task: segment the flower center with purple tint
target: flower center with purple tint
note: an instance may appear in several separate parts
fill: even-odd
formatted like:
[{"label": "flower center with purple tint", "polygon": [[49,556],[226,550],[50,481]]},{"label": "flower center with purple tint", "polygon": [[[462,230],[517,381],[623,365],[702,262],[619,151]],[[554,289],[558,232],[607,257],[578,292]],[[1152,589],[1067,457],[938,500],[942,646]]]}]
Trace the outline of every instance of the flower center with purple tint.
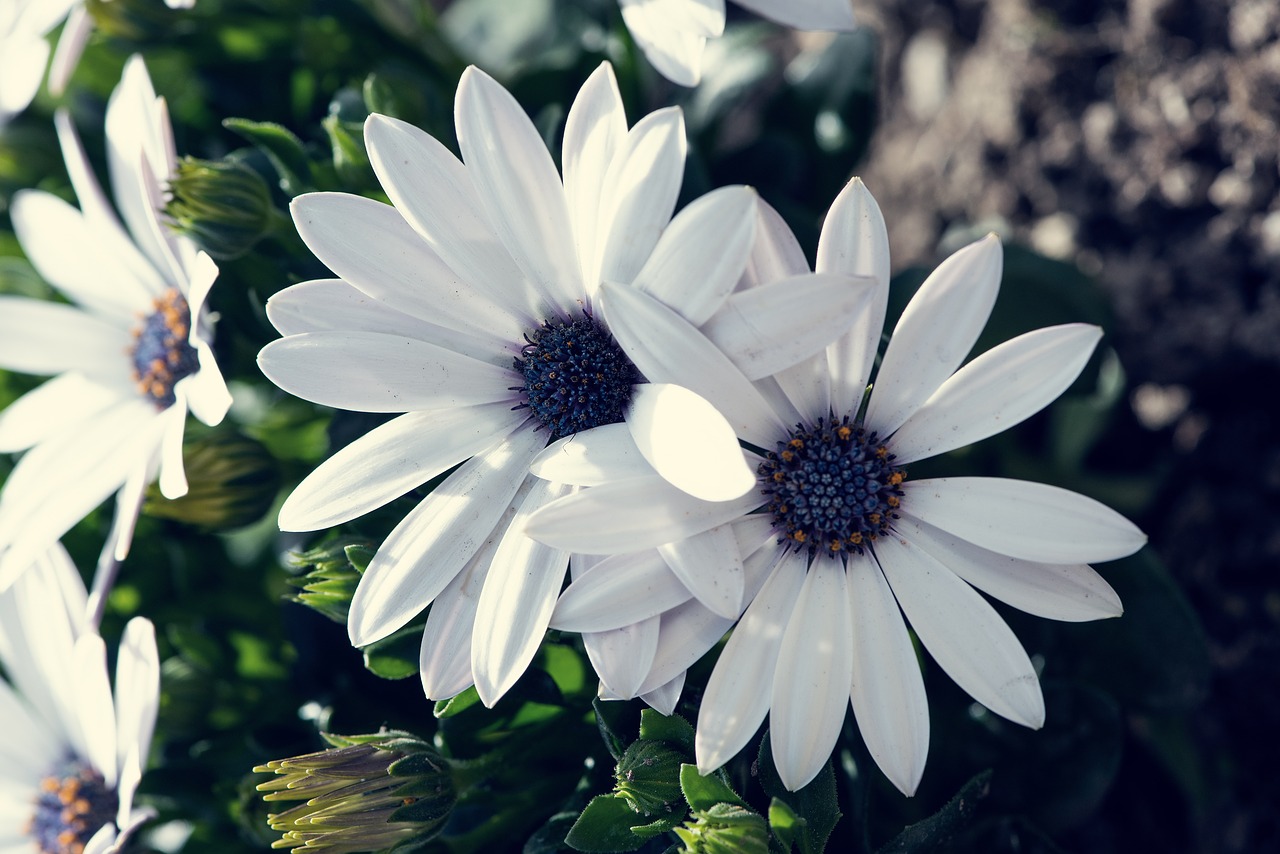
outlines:
[{"label": "flower center with purple tint", "polygon": [[133,365],[133,376],[139,392],[154,402],[158,409],[164,410],[175,403],[174,387],[182,379],[196,372],[199,367],[197,351],[189,344],[191,321],[189,308],[185,298],[175,289],[171,288],[154,301],[154,309],[134,332],[134,343],[129,351]]}]

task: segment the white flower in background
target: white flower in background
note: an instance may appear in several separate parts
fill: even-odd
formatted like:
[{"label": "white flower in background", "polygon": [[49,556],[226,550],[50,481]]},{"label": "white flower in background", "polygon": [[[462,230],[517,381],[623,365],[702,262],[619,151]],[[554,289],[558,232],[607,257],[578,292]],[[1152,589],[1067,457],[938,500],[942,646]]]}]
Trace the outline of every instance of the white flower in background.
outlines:
[{"label": "white flower in background", "polygon": [[66,15],[77,0],[5,0],[0,5],[0,130],[11,117],[23,111],[33,99],[43,78],[50,50],[46,36]]},{"label": "white flower in background", "polygon": [[[701,79],[703,54],[707,39],[722,36],[726,19],[725,0],[619,0],[623,19],[631,34],[655,69],[675,83],[686,86],[695,86]],[[776,22],[795,28],[809,30],[846,31],[856,26],[850,0],[735,0],[738,4]]]},{"label": "white flower in background", "polygon": [[[1060,395],[1082,371],[1102,332],[1092,325],[1072,324],[1035,330],[999,345],[960,367],[990,315],[1002,275],[1002,250],[994,235],[962,249],[941,264],[909,303],[893,333],[865,406],[863,401],[885,313],[889,263],[883,220],[871,195],[856,180],[835,200],[818,248],[818,270],[871,274],[879,285],[876,298],[848,334],[815,358],[754,384],[751,394],[768,400],[773,413],[738,435],[760,452],[747,452],[758,473],[758,487],[740,500],[710,503],[685,495],[654,474],[613,479],[634,471],[637,452],[618,431],[580,433],[571,445],[551,445],[533,468],[555,481],[590,486],[533,514],[525,531],[540,542],[586,555],[614,554],[583,573],[564,593],[550,625],[561,630],[632,632],[633,654],[651,663],[629,692],[672,706],[686,668],[715,644],[733,621],[709,612],[653,555],[681,539],[727,528],[746,560],[720,559],[721,577],[745,576],[747,608],[719,659],[700,705],[696,745],[698,768],[706,774],[737,754],[769,716],[773,756],[783,782],[793,791],[809,782],[830,756],[850,701],[863,738],[883,773],[904,793],[913,794],[923,772],[930,730],[924,686],[906,621],[940,667],[975,699],[1000,716],[1037,729],[1045,719],[1037,673],[1012,631],[974,588],[1039,617],[1076,621],[1118,616],[1122,607],[1112,588],[1086,564],[1127,556],[1141,547],[1146,537],[1122,516],[1093,500],[1054,486],[982,476],[909,480],[905,466],[1002,432],[1040,410]],[[804,256],[780,217],[766,217],[750,269],[789,276],[804,267]],[[618,289],[614,333],[625,346],[635,332],[626,320],[654,310],[652,298],[633,289]],[[635,357],[640,370],[659,376],[671,367],[661,350]],[[740,408],[740,385],[708,398],[726,413]]]},{"label": "white flower in background", "polygon": [[218,269],[193,243],[164,229],[158,216],[164,184],[174,161],[172,135],[162,99],[157,99],[140,59],[132,59],[107,108],[108,157],[116,200],[127,231],[99,186],[68,116],[60,112],[55,119],[66,165],[80,204],[79,209],[44,191],[16,192],[10,212],[20,244],[39,273],[71,302],[67,304],[0,295],[0,368],[55,377],[0,411],[0,452],[24,452],[0,493],[0,589],[104,499],[118,490],[117,531],[108,547],[123,559],[145,487],[158,473],[162,492],[172,498],[187,492],[180,450],[187,410],[211,426],[222,419],[231,401],[211,351],[212,323],[204,304]]},{"label": "white flower in background", "polygon": [[[312,531],[344,523],[449,473],[388,536],[359,582],[347,619],[351,643],[361,647],[395,632],[431,603],[422,645],[421,676],[429,698],[451,697],[472,684],[490,706],[521,676],[542,640],[568,563],[565,551],[540,545],[520,534],[527,516],[568,490],[529,475],[529,464],[550,440],[606,423],[635,434],[646,457],[682,488],[717,499],[737,496],[754,485],[729,422],[696,394],[673,384],[646,385],[608,331],[613,315],[603,282],[629,282],[658,298],[687,293],[687,310],[699,325],[719,317],[726,351],[743,352],[743,359],[788,364],[817,351],[848,324],[870,288],[851,286],[847,277],[806,277],[763,290],[754,303],[728,300],[747,262],[757,217],[754,191],[728,187],[692,203],[671,220],[683,172],[685,143],[681,112],[661,109],[628,129],[612,70],[606,63],[586,82],[568,114],[563,146],[564,181],[533,124],[509,92],[475,67],[464,72],[456,98],[457,134],[465,165],[430,135],[395,119],[374,114],[364,128],[370,159],[394,207],[356,196],[320,192],[295,199],[292,215],[305,242],[340,279],[304,282],[272,297],[267,314],[285,337],[264,347],[258,361],[265,374],[284,389],[307,400],[348,410],[404,413],[340,450],[305,479],[284,504],[279,521],[283,530]],[[676,350],[686,320],[657,317],[641,324],[648,346]]]},{"label": "white flower in background", "polygon": [[109,679],[105,643],[85,622],[86,592],[80,576],[61,545],[54,544],[0,598],[0,665],[8,680],[0,679],[0,848],[0,852],[23,854],[30,852],[102,854],[119,851],[131,833],[152,813],[132,807],[133,796],[145,767],[158,708],[159,664],[152,623],[136,617],[127,624],[116,659],[114,699]]}]

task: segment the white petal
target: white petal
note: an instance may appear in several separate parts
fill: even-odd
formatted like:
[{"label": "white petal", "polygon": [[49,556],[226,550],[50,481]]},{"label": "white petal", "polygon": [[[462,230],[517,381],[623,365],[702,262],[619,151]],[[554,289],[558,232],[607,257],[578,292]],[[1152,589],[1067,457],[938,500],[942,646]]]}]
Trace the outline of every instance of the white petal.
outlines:
[{"label": "white petal", "polygon": [[855,20],[851,0],[735,0],[740,5],[774,21],[799,29],[845,31],[855,28]]},{"label": "white petal", "polygon": [[144,618],[133,618],[128,623],[118,651],[115,681],[115,702],[117,733],[117,761],[124,774],[128,769],[135,777],[140,777],[147,757],[155,724],[159,700],[160,668],[153,624]]},{"label": "white petal", "polygon": [[608,691],[622,699],[632,699],[648,673],[658,644],[660,619],[657,615],[610,631],[584,633],[582,639],[591,664]]},{"label": "white petal", "polygon": [[707,400],[682,386],[664,383],[635,385],[630,403],[624,414],[626,425],[637,448],[653,469],[673,485],[695,497],[708,501],[726,501],[742,496],[755,486],[755,474],[745,460],[732,426]]},{"label": "white petal", "polygon": [[896,326],[879,370],[865,420],[867,427],[883,436],[893,433],[957,369],[977,339],[993,307],[1001,279],[1003,256],[999,239],[993,234],[958,251],[947,259],[928,277],[907,306]]},{"label": "white petal", "polygon": [[32,34],[24,39],[11,34],[5,41],[5,53],[0,58],[0,129],[6,123],[8,118],[26,109],[38,91],[47,63],[50,50],[48,42]]},{"label": "white petal", "polygon": [[1035,330],[1010,340],[977,357],[947,380],[894,434],[891,445],[900,465],[968,445],[1016,425],[1049,404],[1070,386],[1087,362],[1103,332],[1097,327],[1084,324],[1072,324]]},{"label": "white petal", "polygon": [[1017,638],[992,607],[979,594],[926,553],[895,537],[884,537],[876,542],[876,555],[892,590],[917,636],[941,668],[967,693],[994,713],[1031,728],[1039,728],[1044,723],[1044,703],[1036,672]]},{"label": "white petal", "polygon": [[652,708],[661,714],[669,716],[674,713],[676,706],[685,683],[686,671],[681,671],[677,676],[660,686],[640,695],[642,700]]},{"label": "white petal", "polygon": [[662,17],[661,10],[656,12],[648,6],[654,5],[654,0],[620,0],[622,17],[634,40],[657,71],[672,82],[685,86],[696,86],[701,77],[702,56],[707,36],[675,27]]},{"label": "white petal", "polygon": [[590,488],[552,504],[532,517],[526,529],[529,536],[551,545],[588,554],[614,554],[652,548],[690,536],[733,520],[757,508],[763,501],[754,491],[741,498],[724,502],[706,502],[692,497],[658,477],[630,479]]},{"label": "white petal", "polygon": [[601,229],[602,204],[607,197],[604,192],[606,177],[616,154],[624,144],[627,134],[626,118],[612,66],[606,62],[601,64],[582,86],[569,111],[565,124],[562,153],[565,193],[578,255],[582,262],[584,283],[598,282],[600,259],[607,229]]},{"label": "white petal", "polygon": [[725,304],[702,328],[702,332],[726,354],[748,379],[758,379],[783,371],[819,353],[848,330],[855,319],[865,315],[875,288],[874,280],[827,274],[803,274],[798,276],[741,291],[731,296]]},{"label": "white petal", "polygon": [[429,342],[382,333],[345,331],[305,333],[271,341],[258,356],[259,369],[277,385],[302,399],[347,410],[373,412],[402,412],[427,409],[442,409],[513,400],[512,388],[520,379],[509,367],[501,367],[466,356]]},{"label": "white petal", "polygon": [[215,426],[221,423],[232,405],[232,397],[220,370],[211,347],[198,341],[195,345],[199,366],[198,371],[180,381],[175,387],[175,392],[184,395],[192,415],[206,425]]},{"label": "white petal", "polygon": [[119,395],[113,390],[88,380],[78,373],[64,373],[47,381],[28,392],[0,412],[0,451],[11,453],[27,449],[62,428],[65,424],[80,421],[91,417],[119,399]]},{"label": "white petal", "polygon": [[711,529],[659,547],[658,551],[663,559],[688,590],[706,607],[720,616],[732,619],[740,615],[744,606],[743,596],[745,584],[743,562],[733,530],[729,525],[721,525]]},{"label": "white petal", "polygon": [[652,476],[655,472],[637,448],[628,425],[623,422],[593,428],[558,440],[550,445],[535,458],[530,468],[533,474],[544,479],[580,486],[595,486],[612,481],[641,476]]},{"label": "white petal", "polygon": [[478,603],[472,650],[472,666],[477,692],[486,706],[492,707],[520,677],[536,653],[545,633],[567,570],[568,552],[538,543],[522,533],[528,516],[549,502],[568,493],[573,488],[536,479],[499,545]]},{"label": "white petal", "polygon": [[14,296],[0,296],[0,366],[12,371],[47,375],[75,369],[93,378],[105,375],[108,380],[127,377],[130,370],[126,354],[133,342],[127,328],[115,325],[73,306]]},{"label": "white petal", "polygon": [[573,240],[563,185],[539,132],[514,98],[488,75],[473,66],[462,74],[454,106],[459,148],[482,205],[494,229],[525,273],[553,303],[565,311],[584,296],[585,290]]},{"label": "white petal", "polygon": [[829,349],[827,358],[831,387],[831,410],[838,415],[855,412],[861,403],[881,337],[887,304],[890,276],[890,260],[887,230],[879,207],[860,179],[854,178],[845,187],[833,203],[824,223],[817,254],[816,270],[821,273],[838,273],[868,277],[874,280],[876,289],[865,314],[857,318],[846,334]]},{"label": "white petal", "polygon": [[354,195],[335,193],[314,193],[297,197],[289,206],[300,236],[327,267],[344,280],[390,307],[427,322],[414,337],[436,341],[431,331],[441,328],[468,337],[498,353],[508,344],[521,340],[524,329],[517,310],[489,297],[450,268],[394,207]]},{"label": "white petal", "polygon": [[108,677],[105,646],[101,638],[93,633],[77,639],[74,654],[77,679],[76,692],[80,720],[89,763],[101,773],[108,788],[114,788],[118,778],[116,730],[116,717]]},{"label": "white petal", "polygon": [[783,637],[806,577],[806,558],[796,553],[789,553],[779,563],[747,609],[722,652],[709,680],[701,704],[696,728],[695,751],[699,773],[709,774],[737,754],[755,734],[769,710],[779,651]]},{"label": "white petal", "polygon": [[683,115],[679,108],[664,108],[646,116],[630,130],[607,175],[601,210],[602,257],[591,267],[596,273],[585,281],[592,294],[602,280],[631,282],[646,263],[671,219],[682,182],[687,148]]},{"label": "white petal", "polygon": [[649,260],[635,277],[634,285],[674,310],[695,326],[703,324],[722,306],[743,274],[755,235],[757,195],[752,188],[732,185],[712,191],[692,202],[679,213],[659,239]]},{"label": "white petal", "polygon": [[70,10],[58,40],[48,74],[48,88],[50,93],[56,97],[61,96],[65,87],[76,67],[93,27],[93,22],[82,3],[76,3]]},{"label": "white petal", "polygon": [[894,523],[896,531],[970,584],[998,599],[1023,611],[1050,619],[1075,622],[1117,617],[1124,611],[1119,596],[1097,572],[1085,564],[1054,564],[1019,560],[981,548],[905,515]]},{"label": "white petal", "polygon": [[541,444],[542,436],[527,424],[498,444],[460,466],[396,526],[379,549],[360,580],[348,615],[348,632],[353,645],[362,646],[392,634],[431,602],[492,535],[526,476],[528,462]]},{"label": "white petal", "polygon": [[830,758],[844,720],[853,671],[853,636],[845,570],[835,559],[817,559],[810,566],[781,642],[772,687],[770,732],[773,760],[783,783],[789,791],[797,791],[811,781]]},{"label": "white petal", "polygon": [[489,299],[508,307],[531,323],[550,316],[510,254],[493,231],[466,168],[445,146],[422,130],[396,119],[373,113],[366,121],[365,136],[371,164],[396,208],[460,280],[486,293]]},{"label": "white petal", "polygon": [[757,199],[758,219],[756,227],[756,238],[753,244],[744,278],[745,284],[750,287],[766,284],[810,272],[807,258],[790,228],[778,212],[763,199]]},{"label": "white petal", "polygon": [[656,616],[689,600],[692,594],[655,550],[643,551],[606,557],[577,577],[560,596],[550,622],[551,627],[561,631],[586,633],[612,630]]},{"label": "white petal", "polygon": [[288,287],[269,298],[266,305],[268,319],[282,335],[287,336],[309,332],[348,330],[385,333],[410,337],[421,335],[422,321],[370,296],[342,279],[318,279],[304,282]]},{"label": "white petal", "polygon": [[506,404],[491,404],[486,406],[405,414],[367,433],[326,460],[300,483],[280,509],[281,530],[292,531],[318,530],[340,524],[375,509],[434,477],[467,458],[495,444],[496,438],[511,432],[525,419],[521,412],[513,412]]},{"label": "white petal", "polygon": [[162,495],[168,499],[177,499],[187,494],[188,484],[185,474],[182,448],[186,417],[186,407],[180,403],[170,407],[160,415],[163,425],[161,429],[161,440],[159,448],[159,485]]},{"label": "white petal", "polygon": [[852,617],[854,664],[850,697],[857,724],[871,756],[885,775],[900,791],[909,796],[914,794],[923,775],[928,751],[930,726],[925,687],[914,647],[893,595],[878,564],[868,556],[850,559],[847,571],[850,611]]},{"label": "white petal", "polygon": [[1053,563],[1090,563],[1116,559],[1134,553],[1146,543],[1146,536],[1127,519],[1094,499],[1054,486],[1024,481],[996,478],[967,477],[963,478],[942,478],[904,483],[903,512],[986,549],[1016,558]]},{"label": "white petal", "polygon": [[632,287],[606,282],[600,288],[607,321],[615,337],[633,363],[651,383],[672,383],[686,387],[706,399],[727,418],[739,437],[758,445],[769,446],[786,430],[772,409],[750,382],[715,345],[676,312],[647,294]]}]

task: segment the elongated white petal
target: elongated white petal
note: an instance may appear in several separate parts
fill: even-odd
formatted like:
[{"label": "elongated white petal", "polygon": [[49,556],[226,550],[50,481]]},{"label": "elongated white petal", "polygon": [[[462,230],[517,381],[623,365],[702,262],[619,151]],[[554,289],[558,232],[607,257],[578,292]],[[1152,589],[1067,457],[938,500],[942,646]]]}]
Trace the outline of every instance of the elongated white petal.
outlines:
[{"label": "elongated white petal", "polygon": [[541,438],[528,424],[502,442],[464,463],[399,523],[388,536],[361,577],[348,614],[348,633],[353,646],[364,646],[395,632],[435,599],[489,538],[502,534],[496,528],[526,477],[528,463]]},{"label": "elongated white petal", "polygon": [[61,96],[77,64],[93,28],[92,19],[82,3],[77,3],[71,7],[56,46],[48,74],[48,88],[50,93],[56,97]]},{"label": "elongated white petal", "polygon": [[929,744],[930,726],[924,682],[914,647],[893,595],[876,561],[868,556],[850,560],[848,567],[849,603],[853,629],[853,671],[850,697],[857,724],[871,756],[885,775],[900,791],[909,796],[914,794],[924,771]]},{"label": "elongated white petal", "polygon": [[9,370],[37,374],[53,374],[74,369],[93,378],[105,374],[127,377],[130,369],[126,353],[133,342],[127,328],[110,323],[92,314],[72,306],[21,297],[0,296],[0,365]]},{"label": "elongated white petal", "polygon": [[1100,328],[1082,323],[1038,329],[1000,344],[970,362],[948,379],[895,433],[891,443],[900,465],[962,447],[1008,429],[1039,411],[1066,390],[1083,369],[1102,334]]},{"label": "elongated white petal", "polygon": [[628,30],[649,61],[658,72],[671,81],[683,86],[696,86],[701,79],[702,57],[706,42],[706,36],[674,27],[660,15],[647,7],[654,0],[620,0],[621,13]]},{"label": "elongated white petal", "polygon": [[691,203],[679,213],[658,241],[649,260],[635,277],[634,285],[676,311],[694,326],[700,326],[719,310],[743,274],[754,237],[757,218],[757,195],[753,189],[742,185],[716,189]]},{"label": "elongated white petal", "polygon": [[511,308],[459,277],[394,207],[364,197],[340,193],[313,193],[297,197],[290,207],[299,234],[321,261],[343,279],[392,308],[428,322],[415,337],[435,341],[426,331],[441,327],[475,338],[498,353],[510,342],[520,341],[525,328]]},{"label": "elongated white petal", "polygon": [[762,199],[757,199],[758,217],[756,228],[756,238],[752,246],[747,268],[744,272],[744,284],[748,287],[762,285],[811,272],[803,250],[787,223],[775,209]]},{"label": "elongated white petal", "polygon": [[320,465],[299,484],[281,508],[279,523],[283,531],[317,530],[340,524],[378,507],[433,478],[459,462],[497,443],[497,438],[512,432],[525,418],[502,403],[485,406],[406,414],[378,427],[348,445]]},{"label": "elongated white petal", "polygon": [[456,92],[455,115],[459,148],[489,222],[527,276],[563,312],[586,294],[571,231],[568,209],[561,179],[537,129],[513,96],[489,76],[472,65],[464,72]]},{"label": "elongated white petal", "polygon": [[104,783],[108,788],[114,788],[118,776],[116,730],[116,718],[108,676],[105,645],[100,637],[90,633],[77,639],[74,654],[76,677],[76,694],[80,711],[79,719],[89,762],[103,775]]},{"label": "elongated white petal", "polygon": [[1019,560],[982,548],[908,516],[895,521],[896,530],[968,583],[996,598],[1023,611],[1050,619],[1074,622],[1093,620],[1119,616],[1124,611],[1119,596],[1097,572],[1086,564],[1056,564]]},{"label": "elongated white petal", "polygon": [[629,132],[606,178],[600,227],[603,242],[599,249],[602,255],[586,268],[596,272],[585,281],[592,295],[601,281],[631,282],[646,263],[671,219],[682,182],[687,147],[683,114],[677,107],[658,110],[644,117]]},{"label": "elongated white petal", "polygon": [[605,282],[601,287],[602,302],[611,331],[628,356],[651,383],[671,383],[684,386],[707,400],[727,418],[739,437],[758,445],[769,445],[784,432],[784,427],[768,404],[750,382],[715,345],[676,312],[647,294],[632,287]]},{"label": "elongated white petal", "polygon": [[809,783],[829,759],[839,734],[848,704],[846,687],[851,684],[853,671],[853,636],[844,567],[832,559],[816,560],[809,569],[782,639],[773,681],[770,715],[770,733],[773,759],[783,784],[793,792]]},{"label": "elongated white petal", "polygon": [[[881,336],[888,298],[890,263],[888,236],[884,218],[876,202],[860,179],[854,178],[846,185],[833,204],[824,223],[817,254],[816,271],[822,273],[841,273],[872,278],[875,283],[875,291],[865,313],[857,318],[846,334],[829,349],[827,358],[831,387],[831,411],[838,415],[855,412],[859,406],[866,388]],[[828,414],[824,409],[816,417]]]},{"label": "elongated white petal", "polygon": [[213,426],[219,425],[231,407],[232,398],[211,348],[202,342],[197,342],[195,346],[199,367],[198,371],[180,381],[174,390],[184,397],[192,415],[206,425]]},{"label": "elongated white petal", "polygon": [[655,472],[636,446],[629,426],[624,422],[594,428],[557,440],[536,456],[530,469],[533,474],[544,479],[580,486],[592,486],[632,477],[653,476]]},{"label": "elongated white petal", "polygon": [[738,292],[730,297],[724,305],[702,328],[703,333],[723,351],[748,379],[760,379],[787,369],[819,353],[843,334],[857,318],[865,314],[875,288],[874,280],[827,274],[807,274]]},{"label": "elongated white petal", "polygon": [[427,409],[442,409],[514,400],[513,386],[519,385],[519,377],[510,369],[472,358],[425,341],[381,333],[352,331],[326,332],[300,334],[272,341],[259,353],[258,364],[263,373],[278,386],[303,399],[342,409],[371,412],[403,412]]},{"label": "elongated white petal", "polygon": [[585,649],[593,668],[608,691],[622,699],[632,699],[649,672],[658,643],[660,618],[656,616],[609,631],[584,633],[582,637]]},{"label": "elongated white petal", "polygon": [[544,545],[523,534],[524,524],[530,514],[551,501],[568,493],[573,488],[536,479],[500,542],[479,600],[472,650],[472,666],[477,692],[486,706],[492,707],[520,677],[536,653],[545,633],[567,570],[568,556],[566,551]]},{"label": "elongated white petal", "polygon": [[282,335],[287,336],[309,332],[351,330],[392,334],[406,337],[421,336],[423,328],[419,319],[395,309],[383,302],[370,296],[342,279],[320,279],[299,283],[274,294],[266,303],[267,317]]},{"label": "elongated white petal", "polygon": [[625,143],[627,128],[625,113],[611,65],[602,62],[581,87],[566,118],[562,152],[564,191],[578,255],[581,260],[583,279],[589,289],[599,278],[599,264],[607,229],[601,229],[602,203],[608,198],[604,191],[607,175],[617,153]]},{"label": "elongated white petal", "polygon": [[780,646],[806,576],[804,557],[790,552],[778,565],[750,604],[722,652],[709,681],[700,707],[696,730],[695,751],[699,773],[709,774],[737,754],[756,732],[769,710]]},{"label": "elongated white petal", "polygon": [[88,419],[119,399],[119,394],[110,388],[88,380],[78,373],[64,373],[47,381],[28,392],[0,412],[0,451],[9,453],[27,449],[60,429],[63,425]]},{"label": "elongated white petal", "polygon": [[143,770],[142,764],[147,757],[155,724],[159,702],[160,668],[153,624],[144,618],[133,618],[128,623],[117,654],[114,700],[117,731],[117,761],[122,773],[138,778]]},{"label": "elongated white petal", "polygon": [[677,676],[660,686],[640,695],[641,699],[652,708],[661,714],[669,716],[675,712],[676,706],[685,683],[686,671],[681,671]]},{"label": "elongated white petal", "polygon": [[385,191],[399,212],[461,281],[484,292],[489,299],[509,307],[531,325],[548,316],[549,306],[535,298],[535,292],[489,223],[467,169],[443,144],[413,125],[375,113],[365,121],[365,138],[371,163]]},{"label": "elongated white petal", "polygon": [[732,527],[726,524],[659,547],[658,552],[687,589],[703,604],[717,615],[733,619],[743,612],[745,582],[743,562]]},{"label": "elongated white petal", "polygon": [[877,376],[865,420],[867,427],[883,436],[890,434],[918,409],[959,366],[977,339],[993,307],[1001,279],[1003,256],[999,239],[993,234],[958,251],[941,263],[927,279],[905,309],[895,328]]},{"label": "elongated white petal", "polygon": [[1146,535],[1117,512],[1088,497],[1061,488],[1033,482],[996,478],[942,478],[904,483],[903,515],[910,515],[979,546],[1014,558],[1051,563],[1090,563],[1116,559],[1134,553],[1146,543]]},{"label": "elongated white petal", "polygon": [[673,572],[657,551],[646,550],[606,557],[574,580],[560,596],[549,625],[557,630],[586,633],[612,630],[656,616],[689,600],[692,595],[687,587]]},{"label": "elongated white petal", "polygon": [[626,423],[636,447],[655,471],[675,486],[695,497],[708,501],[727,501],[742,496],[755,486],[755,474],[745,460],[732,426],[707,400],[682,386],[663,383],[649,383],[635,386],[631,400],[624,414]]},{"label": "elongated white petal", "polygon": [[551,504],[530,518],[526,531],[534,539],[565,549],[590,554],[615,554],[652,548],[690,536],[733,520],[757,508],[763,501],[754,491],[740,498],[724,502],[706,502],[692,497],[658,477],[628,479],[591,488]]},{"label": "elongated white petal", "polygon": [[740,5],[772,20],[798,29],[839,31],[852,30],[856,24],[851,0],[734,0]]},{"label": "elongated white petal", "polygon": [[1005,622],[979,594],[925,552],[893,536],[879,539],[875,553],[891,588],[917,636],[941,668],[967,693],[994,713],[1031,728],[1039,728],[1044,723],[1044,703],[1036,672],[1023,648]]}]

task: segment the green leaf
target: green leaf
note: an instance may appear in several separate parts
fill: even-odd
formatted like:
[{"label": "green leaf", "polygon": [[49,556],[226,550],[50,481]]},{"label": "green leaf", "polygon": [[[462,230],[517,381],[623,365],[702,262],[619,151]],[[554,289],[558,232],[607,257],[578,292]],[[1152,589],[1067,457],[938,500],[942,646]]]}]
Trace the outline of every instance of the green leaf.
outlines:
[{"label": "green leaf", "polygon": [[802,851],[806,850],[805,830],[807,829],[807,822],[793,811],[786,803],[775,797],[771,801],[768,814],[770,830],[787,852],[799,845]]},{"label": "green leaf", "polygon": [[695,735],[694,728],[680,715],[664,715],[650,708],[646,708],[641,711],[639,738],[644,739],[668,742],[677,747],[684,749],[691,757],[694,753]]},{"label": "green leaf", "polygon": [[706,776],[700,775],[695,765],[683,764],[680,770],[680,785],[686,800],[693,810],[707,810],[720,803],[726,803],[747,807],[746,803],[725,783],[714,774]]},{"label": "green leaf", "polygon": [[396,680],[418,675],[422,626],[419,622],[405,627],[386,638],[362,648],[365,667],[371,672],[385,679]]},{"label": "green leaf", "polygon": [[479,703],[480,699],[477,691],[474,685],[469,687],[454,697],[446,700],[438,701],[434,709],[434,716],[438,719],[446,719],[454,716]]},{"label": "green leaf", "polygon": [[251,141],[266,155],[278,173],[280,186],[288,195],[295,196],[306,191],[311,179],[311,166],[303,144],[289,129],[272,122],[257,122],[246,119],[229,118],[222,121],[225,127]]},{"label": "green leaf", "polygon": [[823,852],[827,840],[842,814],[838,805],[835,777],[830,759],[812,781],[797,792],[788,792],[778,775],[772,757],[770,737],[767,733],[762,740],[757,762],[760,783],[766,794],[788,806],[799,819],[805,822],[797,839],[801,852]]},{"label": "green leaf", "polygon": [[344,552],[351,565],[359,572],[363,574],[376,553],[376,549],[371,545],[359,543],[344,546]]},{"label": "green leaf", "polygon": [[631,831],[638,817],[625,800],[609,795],[600,795],[590,801],[567,835],[565,841],[576,850],[587,852],[627,852],[636,850],[645,844],[646,838]]},{"label": "green leaf", "polygon": [[626,749],[627,741],[609,723],[605,711],[606,705],[597,698],[593,698],[592,703],[598,731],[607,749],[615,762],[621,759]]},{"label": "green leaf", "polygon": [[958,832],[970,823],[979,803],[987,796],[990,790],[991,770],[986,770],[973,777],[943,808],[933,815],[904,829],[896,838],[878,850],[877,854],[925,854],[950,850],[946,846]]}]

